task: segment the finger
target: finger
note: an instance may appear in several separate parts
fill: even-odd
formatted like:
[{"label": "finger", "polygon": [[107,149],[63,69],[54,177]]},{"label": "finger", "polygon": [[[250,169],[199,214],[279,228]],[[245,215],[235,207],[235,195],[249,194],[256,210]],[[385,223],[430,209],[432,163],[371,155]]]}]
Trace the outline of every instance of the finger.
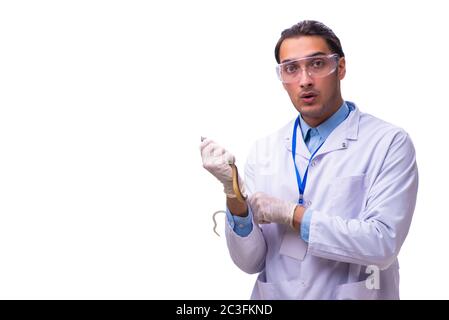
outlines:
[{"label": "finger", "polygon": [[212,170],[217,173],[225,174],[227,176],[231,176],[231,167],[222,161],[221,157],[216,157],[212,155],[206,153],[203,157],[203,167],[208,170]]},{"label": "finger", "polygon": [[249,196],[248,201],[248,203],[252,210],[254,206],[254,204],[255,194],[251,194],[253,195]]},{"label": "finger", "polygon": [[212,143],[207,144],[203,149],[201,153],[202,153],[203,160],[205,158],[210,159],[215,157],[215,155],[217,147],[215,143],[211,142]]},{"label": "finger", "polygon": [[263,216],[260,214],[259,213],[255,214],[254,215],[254,211],[253,214],[254,222],[256,222],[258,224],[267,224],[272,222],[265,220]]},{"label": "finger", "polygon": [[265,194],[265,193],[258,191],[260,192],[256,192],[251,195],[249,201],[254,204],[257,202],[259,202],[263,199],[264,199],[266,195]]},{"label": "finger", "polygon": [[224,151],[225,153],[224,149],[214,142],[213,141],[204,146],[204,147],[202,151],[202,154],[207,156],[210,157],[218,157],[223,154]]},{"label": "finger", "polygon": [[220,157],[224,155],[227,151],[222,147],[215,142],[210,140],[209,143],[205,144],[203,148],[203,153],[204,153],[209,156],[218,157]]},{"label": "finger", "polygon": [[214,143],[214,141],[210,139],[207,138],[203,140],[200,145],[200,151],[203,152],[204,148],[208,146],[209,144]]},{"label": "finger", "polygon": [[203,151],[204,158],[207,158],[207,161],[212,163],[216,165],[227,165],[231,163],[234,163],[235,159],[233,155],[228,152],[223,148],[220,146],[216,144],[211,144],[207,146],[206,147]]},{"label": "finger", "polygon": [[235,162],[235,157],[233,155],[226,151],[223,155],[223,162],[229,164],[234,164]]}]

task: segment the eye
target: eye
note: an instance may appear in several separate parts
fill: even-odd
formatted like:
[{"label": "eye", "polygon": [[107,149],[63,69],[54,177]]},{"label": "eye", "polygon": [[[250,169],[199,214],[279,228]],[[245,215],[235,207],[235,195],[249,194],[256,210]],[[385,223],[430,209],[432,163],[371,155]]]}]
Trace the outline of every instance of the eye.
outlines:
[{"label": "eye", "polygon": [[311,61],[310,66],[315,69],[319,69],[323,68],[326,64],[325,60],[323,59],[315,59]]},{"label": "eye", "polygon": [[286,65],[282,68],[284,70],[282,71],[288,74],[292,74],[297,72],[299,68],[298,67],[296,64],[291,63]]}]

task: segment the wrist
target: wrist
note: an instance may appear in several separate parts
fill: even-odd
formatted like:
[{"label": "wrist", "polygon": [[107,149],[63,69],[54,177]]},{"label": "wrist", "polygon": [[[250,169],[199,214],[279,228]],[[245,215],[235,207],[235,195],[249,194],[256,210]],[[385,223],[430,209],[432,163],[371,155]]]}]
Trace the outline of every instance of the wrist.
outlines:
[{"label": "wrist", "polygon": [[301,223],[305,212],[306,208],[300,205],[296,205],[296,206],[293,213],[292,224],[293,229],[299,232]]},{"label": "wrist", "polygon": [[227,196],[226,201],[227,206],[231,214],[237,216],[244,217],[248,216],[248,208],[246,202],[243,203],[238,200],[237,200],[236,196],[232,197]]}]

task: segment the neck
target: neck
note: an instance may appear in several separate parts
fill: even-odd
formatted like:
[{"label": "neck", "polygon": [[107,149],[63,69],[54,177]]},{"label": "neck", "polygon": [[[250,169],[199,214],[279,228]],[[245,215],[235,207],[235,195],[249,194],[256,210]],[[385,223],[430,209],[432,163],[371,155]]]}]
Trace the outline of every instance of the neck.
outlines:
[{"label": "neck", "polygon": [[329,109],[329,111],[328,112],[316,117],[311,117],[301,115],[303,119],[310,127],[314,128],[318,126],[324,122],[328,119],[336,112],[337,112],[343,103],[343,100],[341,96],[340,97],[335,104],[334,102],[333,107]]}]

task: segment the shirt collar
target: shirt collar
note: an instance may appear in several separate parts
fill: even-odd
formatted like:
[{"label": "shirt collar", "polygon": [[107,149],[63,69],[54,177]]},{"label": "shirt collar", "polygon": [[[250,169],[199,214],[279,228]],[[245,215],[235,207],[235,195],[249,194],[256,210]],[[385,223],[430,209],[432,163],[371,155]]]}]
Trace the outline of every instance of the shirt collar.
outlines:
[{"label": "shirt collar", "polygon": [[[338,110],[329,118],[321,124],[315,128],[320,136],[325,140],[330,134],[339,124],[345,120],[351,110],[345,102],[345,100]],[[300,115],[300,125],[303,138],[305,140],[307,133],[311,128],[303,119]]]}]

